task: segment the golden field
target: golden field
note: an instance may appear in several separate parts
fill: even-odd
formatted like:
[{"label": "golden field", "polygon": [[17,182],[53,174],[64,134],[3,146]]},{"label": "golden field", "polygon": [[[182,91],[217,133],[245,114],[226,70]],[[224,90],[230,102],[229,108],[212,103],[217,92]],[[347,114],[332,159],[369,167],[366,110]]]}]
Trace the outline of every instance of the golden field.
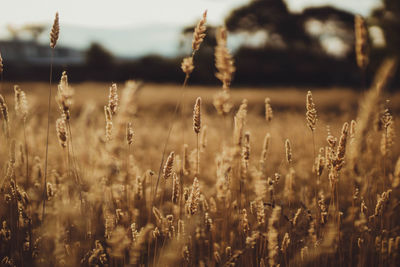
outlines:
[{"label": "golden field", "polygon": [[[180,85],[133,84],[118,84],[119,108],[114,116],[111,139],[106,140],[106,124],[103,107],[109,103],[109,84],[97,83],[66,84],[74,90],[66,147],[61,146],[57,136],[55,122],[61,115],[53,97],[51,114],[45,221],[42,217],[44,160],[46,143],[47,83],[21,83],[20,87],[26,94],[28,109],[25,126],[27,151],[25,145],[23,120],[16,115],[12,83],[3,83],[3,91],[9,114],[9,139],[2,130],[1,158],[3,165],[1,216],[3,222],[1,251],[4,265],[29,266],[172,266],[177,264],[184,266],[249,266],[368,265],[395,266],[399,260],[399,222],[398,209],[400,164],[395,165],[400,151],[396,143],[387,145],[386,155],[382,154],[381,140],[385,128],[379,127],[385,106],[377,106],[363,136],[366,146],[352,161],[349,154],[360,135],[348,133],[343,165],[334,178],[329,178],[338,156],[343,123],[365,118],[357,115],[358,103],[371,101],[367,93],[356,93],[348,89],[313,89],[313,96],[318,118],[313,136],[306,119],[306,91],[292,88],[272,88],[262,89],[240,88],[231,91],[233,109],[227,116],[219,116],[213,106],[213,95],[222,89],[192,86],[182,89]],[[192,124],[193,106],[197,97],[201,97],[201,129],[208,128],[205,137],[200,139],[199,170],[197,174],[197,140]],[[249,144],[244,141],[238,146],[237,126],[233,121],[244,98],[246,101],[242,134],[249,132]],[[168,131],[172,125],[171,137],[166,148],[164,162],[171,151],[175,152],[170,176],[165,179],[165,167],[159,170]],[[382,95],[378,103],[389,97],[390,112],[395,116],[400,100],[400,94]],[[129,146],[124,134],[127,122],[133,123],[133,143]],[[266,121],[264,101],[269,96],[273,114],[272,121]],[[322,173],[318,176],[315,171],[314,158],[323,159]],[[291,163],[286,160],[285,139],[291,140]],[[184,106],[174,113],[175,106],[181,99]],[[269,145],[265,148],[264,137],[270,133]],[[330,128],[330,140],[336,139],[336,144],[326,142]],[[357,161],[358,169],[352,168],[353,160]],[[193,184],[195,176],[200,184]],[[178,195],[173,203],[172,194]],[[188,144],[185,155],[183,145]],[[53,84],[53,96],[57,89]],[[398,122],[394,118],[392,128]],[[248,160],[243,159],[248,152]]]}]

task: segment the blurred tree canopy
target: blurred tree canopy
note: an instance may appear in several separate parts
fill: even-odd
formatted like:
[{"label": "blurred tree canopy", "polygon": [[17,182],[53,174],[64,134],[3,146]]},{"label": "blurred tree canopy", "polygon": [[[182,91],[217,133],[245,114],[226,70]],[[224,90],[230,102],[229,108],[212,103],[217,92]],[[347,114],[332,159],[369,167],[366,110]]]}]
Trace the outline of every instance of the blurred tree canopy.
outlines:
[{"label": "blurred tree canopy", "polygon": [[385,37],[387,52],[390,55],[394,55],[398,57],[400,56],[400,0],[382,0],[383,6],[373,11],[372,16],[373,23],[380,27],[383,30]]},{"label": "blurred tree canopy", "polygon": [[88,67],[92,67],[96,69],[103,69],[113,65],[113,57],[111,53],[104,48],[104,47],[97,43],[92,43],[86,52],[86,63]]},{"label": "blurred tree canopy", "polygon": [[[253,0],[246,5],[232,10],[225,20],[225,25],[231,34],[238,35],[245,33],[249,34],[264,32],[267,37],[265,42],[258,46],[248,46],[244,44],[234,51],[236,71],[234,84],[241,84],[262,85],[266,84],[317,85],[341,85],[351,83],[358,79],[359,74],[355,63],[353,47],[354,43],[354,14],[328,6],[306,8],[300,13],[291,13],[283,0]],[[215,28],[207,26],[207,35],[195,59],[196,68],[191,77],[192,82],[216,81],[214,77],[214,64]],[[323,45],[327,38],[339,38],[342,43],[347,45],[348,49],[339,58],[328,54]],[[184,29],[183,32],[190,41],[194,25]],[[319,28],[319,32],[315,33],[310,29],[310,25]]]}]

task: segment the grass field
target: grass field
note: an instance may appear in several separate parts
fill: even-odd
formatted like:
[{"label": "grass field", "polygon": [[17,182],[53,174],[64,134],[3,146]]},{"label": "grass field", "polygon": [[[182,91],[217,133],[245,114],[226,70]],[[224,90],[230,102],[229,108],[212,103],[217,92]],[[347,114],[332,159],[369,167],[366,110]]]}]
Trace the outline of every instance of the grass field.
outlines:
[{"label": "grass field", "polygon": [[[42,191],[46,133],[46,91],[49,85],[45,83],[21,83],[20,87],[25,91],[29,108],[26,118],[26,150],[22,120],[13,112],[14,96],[11,83],[3,83],[3,94],[8,105],[10,138],[2,131],[3,144],[0,156],[4,163],[2,184],[4,199],[8,199],[16,189],[22,197],[2,202],[3,233],[11,231],[11,239],[3,239],[1,250],[5,257],[19,263],[55,266],[97,265],[101,266],[146,265],[171,266],[175,264],[217,266],[234,263],[240,266],[285,265],[348,265],[368,261],[384,265],[398,261],[397,196],[398,166],[394,169],[400,147],[391,145],[385,157],[380,151],[382,130],[368,130],[367,151],[358,158],[369,164],[356,174],[347,162],[348,151],[355,137],[348,137],[344,166],[333,186],[330,176],[338,144],[331,147],[327,141],[328,131],[339,141],[343,124],[357,118],[358,104],[365,98],[366,92],[356,93],[348,89],[313,89],[313,98],[318,114],[314,134],[306,124],[306,90],[291,88],[241,88],[231,91],[233,105],[232,112],[225,117],[218,115],[213,105],[213,95],[221,89],[194,86],[184,89],[178,85],[143,84],[126,100],[124,83],[118,86],[120,108],[113,118],[112,139],[107,141],[103,106],[109,103],[109,84],[101,83],[70,84],[74,92],[66,147],[60,146],[55,125],[59,113],[54,100],[51,114],[46,211],[46,220],[42,218]],[[197,172],[197,139],[192,127],[193,106],[198,95],[201,99],[201,128],[207,127],[206,138],[201,138],[199,168]],[[243,99],[248,99],[242,134],[249,132],[250,142],[236,146],[234,117]],[[171,166],[171,177],[164,179],[165,171],[161,169],[161,178],[155,192],[162,155],[168,132],[172,125],[171,134],[164,156],[175,151],[175,160]],[[394,94],[381,97],[391,99],[389,106],[392,113],[398,113],[400,94]],[[392,189],[394,197],[378,210],[379,194]],[[324,158],[325,169],[319,177],[313,169],[315,157]],[[265,97],[269,97],[274,116],[270,122],[265,120]],[[128,122],[132,123],[134,135],[131,146],[125,139],[125,127]],[[287,161],[286,139],[291,141],[291,163]],[[177,198],[172,203],[176,181],[180,182]],[[175,104],[181,99],[185,101],[174,116]],[[193,188],[195,176],[200,184],[196,196]],[[266,133],[271,134],[268,148],[263,144]],[[193,212],[188,211],[191,201],[197,203]],[[390,243],[392,252],[382,251]],[[243,159],[245,148],[249,153],[248,159]],[[8,254],[14,246],[17,254]],[[360,213],[363,204],[369,209]],[[184,154],[183,144],[188,148]],[[19,206],[19,212],[13,212]],[[277,247],[271,247],[273,241]]]},{"label": "grass field", "polygon": [[[50,75],[60,81],[57,86],[44,83],[1,83],[0,110],[1,118],[0,141],[1,178],[0,183],[0,258],[2,266],[307,266],[400,266],[400,148],[396,142],[400,97],[399,93],[391,95],[384,93],[397,64],[394,59],[386,59],[379,69],[370,88],[358,93],[348,89],[332,88],[328,89],[264,88],[230,88],[235,69],[231,54],[227,48],[227,31],[220,27],[216,33],[217,45],[215,49],[216,77],[222,82],[222,88],[191,87],[189,78],[194,67],[193,58],[205,36],[206,11],[195,29],[191,55],[183,60],[181,68],[186,75],[182,85],[139,84],[131,80],[124,84],[85,83],[69,84],[67,73]],[[364,70],[368,62],[365,20],[356,15],[356,50],[359,67]],[[50,36],[50,47],[55,50],[60,28],[57,12]],[[0,73],[4,67],[0,58]]]}]

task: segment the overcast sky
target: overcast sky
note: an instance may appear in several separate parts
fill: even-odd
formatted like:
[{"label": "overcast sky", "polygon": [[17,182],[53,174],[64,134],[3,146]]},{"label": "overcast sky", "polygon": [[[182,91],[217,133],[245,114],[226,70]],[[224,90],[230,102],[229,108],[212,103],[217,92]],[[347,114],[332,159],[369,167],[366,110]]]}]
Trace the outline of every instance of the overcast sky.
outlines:
[{"label": "overcast sky", "polygon": [[[210,24],[221,24],[224,18],[232,8],[237,7],[249,2],[249,0],[9,0],[1,0],[0,25],[0,32],[5,30],[4,26],[8,24],[17,25],[34,22],[41,23],[50,23],[56,11],[60,11],[60,23],[96,27],[110,27],[110,28],[127,26],[159,24],[180,25],[185,26],[193,23],[199,18],[203,10],[208,9],[209,13],[208,18]],[[371,9],[379,4],[381,0],[286,0],[290,9],[298,11],[307,6],[314,5],[331,4],[341,8],[366,15]]]}]

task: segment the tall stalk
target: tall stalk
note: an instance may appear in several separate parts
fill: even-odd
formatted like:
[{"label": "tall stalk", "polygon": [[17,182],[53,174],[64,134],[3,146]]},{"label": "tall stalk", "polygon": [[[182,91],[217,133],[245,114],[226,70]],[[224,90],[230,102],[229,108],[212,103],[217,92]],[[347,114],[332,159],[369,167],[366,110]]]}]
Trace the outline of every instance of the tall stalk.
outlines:
[{"label": "tall stalk", "polygon": [[50,123],[51,100],[52,92],[51,93],[52,83],[53,67],[54,55],[54,51],[58,40],[59,34],[59,18],[58,11],[55,16],[54,22],[50,34],[50,38],[51,58],[50,63],[49,86],[48,102],[47,121],[47,125],[46,142],[45,163],[44,174],[43,197],[42,219],[42,223],[43,223],[45,215],[46,193],[47,178],[48,156],[49,133]]}]

